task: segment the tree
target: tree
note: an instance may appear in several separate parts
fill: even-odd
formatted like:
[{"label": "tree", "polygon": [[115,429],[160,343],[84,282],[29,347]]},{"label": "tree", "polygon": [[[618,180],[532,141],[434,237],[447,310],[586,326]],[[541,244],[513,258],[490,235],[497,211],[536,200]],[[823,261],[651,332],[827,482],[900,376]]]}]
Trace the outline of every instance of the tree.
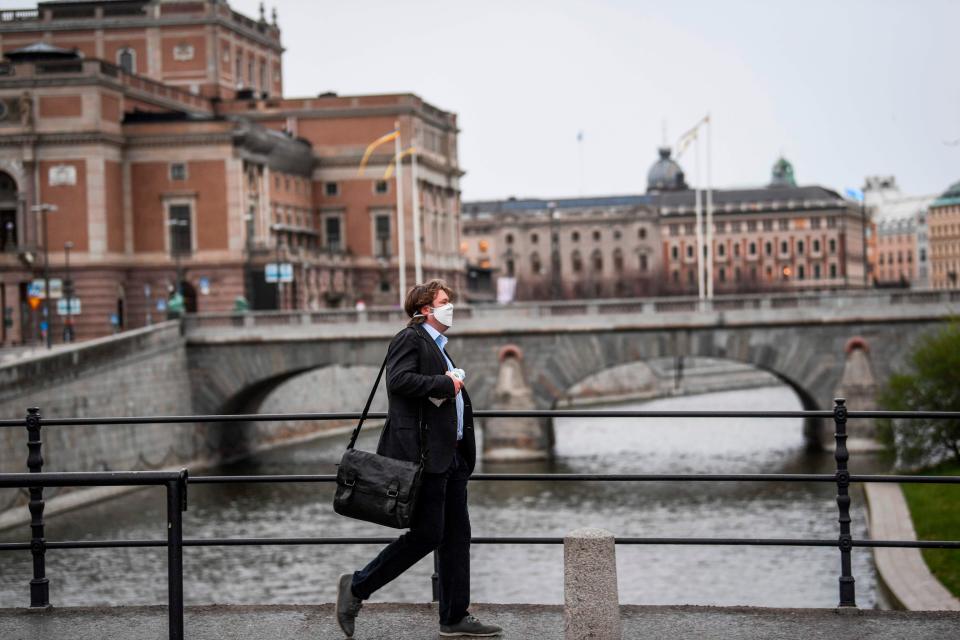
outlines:
[{"label": "tree", "polygon": [[[954,320],[937,332],[920,338],[911,353],[908,372],[893,374],[879,394],[880,405],[888,410],[907,411],[960,411],[960,321]],[[911,419],[911,420],[880,421],[880,436],[896,455],[898,466],[912,468],[929,466],[950,460],[960,463],[960,419]]]}]

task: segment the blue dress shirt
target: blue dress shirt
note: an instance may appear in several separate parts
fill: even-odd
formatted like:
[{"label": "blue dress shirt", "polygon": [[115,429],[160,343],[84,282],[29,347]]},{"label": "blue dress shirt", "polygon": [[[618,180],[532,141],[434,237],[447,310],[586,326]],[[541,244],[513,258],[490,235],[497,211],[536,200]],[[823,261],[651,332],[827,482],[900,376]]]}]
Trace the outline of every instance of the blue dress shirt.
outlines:
[{"label": "blue dress shirt", "polygon": [[[431,336],[437,344],[442,354],[447,365],[447,370],[451,371],[455,368],[445,352],[445,348],[448,338],[427,323],[423,323],[423,327]],[[457,441],[461,440],[463,436],[463,425],[464,403],[462,392],[456,394],[457,428]]]}]

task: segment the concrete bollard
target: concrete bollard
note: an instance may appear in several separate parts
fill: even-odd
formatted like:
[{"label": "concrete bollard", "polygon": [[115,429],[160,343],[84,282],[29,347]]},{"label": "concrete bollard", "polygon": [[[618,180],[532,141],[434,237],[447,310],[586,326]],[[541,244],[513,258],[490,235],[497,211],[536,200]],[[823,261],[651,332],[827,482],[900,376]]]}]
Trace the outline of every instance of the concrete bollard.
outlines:
[{"label": "concrete bollard", "polygon": [[606,530],[591,528],[582,528],[569,533],[564,537],[564,589],[565,603],[564,614],[565,640],[622,640],[622,630],[618,594],[614,535]]}]

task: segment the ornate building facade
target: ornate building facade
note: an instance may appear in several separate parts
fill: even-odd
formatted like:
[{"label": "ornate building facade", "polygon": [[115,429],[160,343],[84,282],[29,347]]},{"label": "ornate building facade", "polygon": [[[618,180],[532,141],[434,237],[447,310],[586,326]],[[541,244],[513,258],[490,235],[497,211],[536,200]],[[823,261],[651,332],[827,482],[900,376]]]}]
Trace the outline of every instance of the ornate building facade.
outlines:
[{"label": "ornate building facade", "polygon": [[939,289],[955,289],[960,287],[960,181],[952,185],[929,206],[928,215],[931,273],[931,287]]},{"label": "ornate building facade", "polygon": [[[606,296],[611,297],[669,294],[697,294],[696,192],[688,186],[682,169],[670,156],[670,150],[664,147],[648,173],[646,194],[629,196],[547,200],[506,200],[464,203],[464,251],[472,270],[493,269],[496,275],[516,278],[517,299],[553,299]],[[781,158],[775,165],[769,185],[750,189],[717,189],[713,191],[713,289],[718,293],[808,289],[823,290],[865,286],[868,267],[865,252],[864,212],[856,204],[821,186],[797,186],[791,165]],[[708,238],[705,217],[701,233]]]},{"label": "ornate building facade", "polygon": [[[362,176],[356,171],[367,144],[399,126],[404,147],[416,143],[422,234],[413,237],[411,172],[403,171],[408,281],[412,282],[414,245],[422,247],[425,277],[440,276],[462,285],[464,259],[459,255],[460,197],[456,115],[439,109],[411,94],[282,98],[282,46],[276,18],[253,20],[234,11],[222,0],[92,0],[42,2],[34,9],[0,12],[0,234],[0,302],[4,316],[0,345],[35,341],[44,323],[44,309],[29,306],[30,283],[43,276],[46,254],[51,278],[71,280],[82,305],[77,316],[68,316],[79,339],[144,325],[164,317],[166,300],[172,291],[181,290],[188,311],[230,311],[241,296],[255,309],[314,309],[355,304],[397,304],[398,295],[397,177],[383,178],[394,148],[381,147]],[[278,262],[292,264],[292,282],[266,283],[265,265]],[[66,322],[53,305],[49,329],[58,340]]]}]

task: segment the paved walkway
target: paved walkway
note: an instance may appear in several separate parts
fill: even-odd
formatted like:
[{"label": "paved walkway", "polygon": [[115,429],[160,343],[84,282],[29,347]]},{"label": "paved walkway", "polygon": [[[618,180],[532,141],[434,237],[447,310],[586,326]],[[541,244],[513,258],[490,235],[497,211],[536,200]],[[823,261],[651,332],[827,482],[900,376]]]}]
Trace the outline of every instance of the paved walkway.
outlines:
[{"label": "paved walkway", "polygon": [[[960,601],[949,592],[931,573],[918,549],[874,548],[873,552],[879,576],[898,606],[914,611],[933,610],[960,611]],[[865,492],[869,508],[869,520],[870,538],[878,540],[916,540],[916,535],[908,507],[899,484],[885,483],[865,483]]]},{"label": "paved walkway", "polygon": [[[723,640],[835,640],[840,637],[861,640],[960,640],[960,613],[944,612],[855,611],[838,614],[834,609],[779,609],[672,606],[622,606],[624,639]],[[21,609],[0,609],[0,637],[4,640],[164,640],[167,636],[165,607],[124,607],[120,608],[68,608],[37,612]],[[213,606],[188,608],[185,619],[185,637],[189,640],[333,640],[343,637],[333,617],[333,605],[309,606]],[[357,623],[356,640],[417,640],[438,638],[435,608],[431,605],[370,604],[365,606]],[[556,605],[477,605],[470,610],[483,619],[505,626],[504,640],[563,640],[563,607]]]}]

